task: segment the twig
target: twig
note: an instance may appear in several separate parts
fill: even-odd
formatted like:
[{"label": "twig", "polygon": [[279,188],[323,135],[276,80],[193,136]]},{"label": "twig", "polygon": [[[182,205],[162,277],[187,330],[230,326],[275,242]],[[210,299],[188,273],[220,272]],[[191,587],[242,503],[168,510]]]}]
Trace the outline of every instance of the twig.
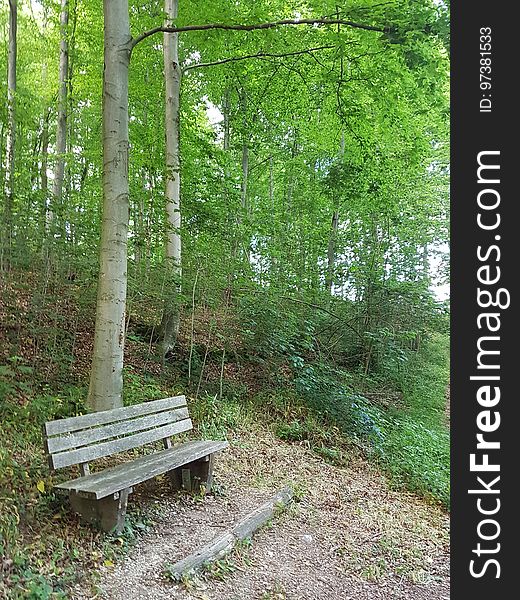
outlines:
[{"label": "twig", "polygon": [[261,59],[266,58],[281,58],[291,56],[306,54],[312,55],[312,53],[325,49],[332,49],[336,47],[333,44],[324,46],[286,53],[274,53],[262,52],[255,54],[246,55],[235,57],[231,57],[211,62],[188,65],[182,68],[183,73],[189,70],[193,69],[226,64],[231,62],[235,62],[244,60],[257,58]]}]

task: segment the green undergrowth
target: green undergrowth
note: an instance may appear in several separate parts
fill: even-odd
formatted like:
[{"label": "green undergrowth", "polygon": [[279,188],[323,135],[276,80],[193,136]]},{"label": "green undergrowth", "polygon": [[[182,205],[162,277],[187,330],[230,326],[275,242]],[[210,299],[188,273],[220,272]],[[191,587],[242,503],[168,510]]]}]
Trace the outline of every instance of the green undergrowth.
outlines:
[{"label": "green undergrowth", "polygon": [[404,409],[400,410],[390,410],[386,416],[386,422],[382,461],[389,472],[393,483],[404,486],[413,491],[434,498],[449,508],[450,504],[450,440],[449,431],[446,421],[446,391],[449,380],[449,343],[446,336],[436,335],[429,339],[422,351],[411,358],[406,369],[396,377],[396,382],[402,390]]},{"label": "green undergrowth", "polygon": [[[290,376],[271,377],[254,393],[250,393],[242,380],[227,380],[194,390],[171,371],[158,376],[130,367],[125,369],[124,401],[126,405],[182,393],[187,394],[196,438],[231,440],[242,432],[249,432],[259,426],[268,427],[284,442],[303,444],[332,465],[347,466],[354,453],[362,453],[376,461],[384,468],[393,484],[432,498],[449,507],[449,436],[445,421],[445,391],[448,380],[447,339],[439,335],[430,339],[419,352],[409,353],[405,360],[376,377],[369,378],[328,365],[292,357]],[[67,598],[72,585],[81,581],[83,588],[102,564],[109,566],[132,545],[142,531],[149,527],[152,511],[135,504],[130,508],[125,531],[118,537],[98,533],[80,523],[69,507],[67,498],[53,491],[52,484],[68,473],[50,474],[43,450],[41,429],[44,421],[85,413],[86,386],[60,386],[59,391],[39,382],[20,357],[12,357],[0,370],[0,417],[2,424],[0,444],[0,598]],[[402,399],[399,403],[376,403],[372,397],[382,390]]]},{"label": "green undergrowth", "polygon": [[[2,434],[0,438],[0,558],[0,598],[32,598],[37,599],[68,598],[71,586],[81,581],[85,583],[101,564],[109,566],[134,543],[135,539],[152,524],[150,515],[135,504],[129,512],[123,533],[119,536],[97,533],[90,527],[82,525],[70,509],[66,495],[54,490],[51,486],[58,480],[74,476],[74,471],[51,474],[43,450],[42,427],[45,421],[85,413],[86,387],[67,387],[58,394],[50,390],[38,395],[20,398],[19,391],[26,387],[13,377],[21,373],[16,361],[11,361],[1,372],[3,382],[0,399],[0,419],[2,423]],[[168,395],[154,380],[128,371],[125,380],[125,404],[131,404]]]},{"label": "green undergrowth", "polygon": [[425,341],[420,351],[403,354],[403,360],[388,365],[385,371],[370,377],[346,371],[323,364],[298,362],[293,370],[292,385],[259,394],[255,399],[256,408],[264,421],[271,422],[278,437],[284,441],[304,444],[330,463],[341,466],[347,464],[353,452],[359,451],[379,464],[387,474],[392,486],[409,490],[450,508],[450,438],[445,414],[447,385],[449,381],[449,352],[447,335],[435,334]]},{"label": "green undergrowth", "polygon": [[237,431],[259,421],[274,431],[278,438],[286,442],[303,444],[332,465],[346,466],[355,454],[361,454],[376,462],[384,469],[392,486],[409,490],[450,508],[450,493],[449,432],[445,417],[446,391],[449,380],[449,349],[447,335],[435,334],[426,340],[419,352],[408,352],[400,362],[390,363],[384,372],[368,377],[322,364],[295,361],[292,380],[268,386],[252,397],[235,393],[221,399],[204,393],[190,408],[200,436],[216,439],[228,439]]}]

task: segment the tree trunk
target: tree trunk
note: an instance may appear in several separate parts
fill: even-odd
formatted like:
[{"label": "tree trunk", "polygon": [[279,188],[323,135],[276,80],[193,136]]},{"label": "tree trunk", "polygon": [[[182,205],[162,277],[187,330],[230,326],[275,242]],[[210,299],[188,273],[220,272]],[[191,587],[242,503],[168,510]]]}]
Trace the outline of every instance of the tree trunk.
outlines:
[{"label": "tree trunk", "polygon": [[103,90],[103,209],[101,229],[100,264],[92,367],[88,399],[89,408],[98,411],[122,406],[123,362],[127,284],[127,240],[129,209],[128,156],[129,149],[128,126],[128,77],[131,39],[129,21],[128,0],[104,0],[104,67]]},{"label": "tree trunk", "polygon": [[[43,137],[43,122],[41,130],[34,132],[34,138],[32,156],[32,164],[26,165],[26,169],[30,172],[30,189],[33,190],[36,188],[40,172],[39,171],[39,163]],[[31,202],[29,199],[26,210],[26,214],[31,214],[32,210],[31,206]]]},{"label": "tree trunk", "polygon": [[[134,261],[137,268],[141,266],[144,253],[145,238],[144,231],[145,198],[147,193],[147,187],[146,168],[142,167],[140,174],[141,180],[141,189],[137,199],[134,205]],[[146,111],[145,113],[145,123],[146,121]]]},{"label": "tree trunk", "polygon": [[[337,233],[339,226],[339,207],[340,203],[338,194],[336,190],[333,203],[333,213],[331,223],[331,229],[328,243],[327,256],[327,265],[326,288],[329,293],[332,293],[332,289],[334,277],[335,266],[336,244]],[[345,143],[344,132],[341,133],[340,150],[340,161],[344,158]]]},{"label": "tree trunk", "polygon": [[45,237],[45,226],[47,215],[48,189],[48,175],[47,177],[48,159],[49,131],[49,122],[51,110],[49,106],[45,111],[43,117],[41,148],[40,179],[40,186],[42,197],[42,202],[41,207],[42,213],[42,227],[41,231],[42,235],[42,241]]},{"label": "tree trunk", "polygon": [[227,229],[231,232],[230,249],[231,260],[230,261],[230,267],[227,274],[226,285],[223,291],[223,299],[227,306],[232,299],[236,253],[236,231],[235,233],[236,218],[231,206],[231,199],[233,194],[230,184],[231,176],[229,167],[231,160],[230,142],[231,136],[230,120],[231,108],[231,97],[230,88],[226,87],[224,94],[222,106],[224,135],[223,140],[223,149],[226,154],[225,171],[225,192],[228,199],[227,206]]},{"label": "tree trunk", "polygon": [[326,288],[329,293],[332,293],[332,288],[334,276],[335,262],[335,253],[336,239],[339,222],[339,195],[336,193],[334,200],[330,234],[328,243],[327,254],[327,265]]},{"label": "tree trunk", "polygon": [[[161,332],[160,353],[163,359],[174,346],[178,335],[180,314],[178,297],[181,291],[181,277],[182,273],[180,228],[181,224],[180,199],[180,133],[179,129],[180,121],[180,96],[181,74],[178,53],[178,34],[165,33],[163,45],[164,51],[165,86],[165,104],[166,186],[165,192],[167,221],[168,225],[166,248],[166,267],[168,282],[165,303],[160,331]],[[166,26],[172,26],[178,12],[178,0],[165,0]],[[174,295],[172,287],[176,290]]]},{"label": "tree trunk", "polygon": [[[240,95],[240,101],[243,121],[242,126],[242,145],[241,168],[242,173],[241,182],[241,203],[239,211],[238,220],[239,227],[237,233],[238,237],[236,241],[237,252],[239,247],[242,245],[243,253],[241,257],[241,262],[243,267],[249,267],[250,263],[251,247],[251,241],[248,230],[249,229],[250,205],[248,201],[249,161],[249,142],[250,130],[248,129],[247,108],[247,95],[246,90],[242,87]],[[244,222],[246,231],[242,232],[240,227]]]},{"label": "tree trunk", "polygon": [[5,126],[2,121],[0,124],[0,189],[5,190],[5,169],[3,168],[4,160],[3,162],[4,152],[4,134]]},{"label": "tree trunk", "polygon": [[6,148],[5,193],[4,220],[4,246],[9,250],[11,245],[13,222],[14,193],[15,153],[16,131],[16,74],[17,52],[17,0],[9,0],[9,29],[8,52],[7,95],[7,125]]},{"label": "tree trunk", "polygon": [[223,147],[224,151],[228,151],[230,147],[230,91],[228,86],[225,91],[224,95],[223,104],[223,110],[224,132]]},{"label": "tree trunk", "polygon": [[278,277],[279,271],[279,262],[277,254],[278,250],[277,220],[276,217],[276,209],[274,197],[274,165],[272,154],[269,158],[269,205],[273,217],[271,223],[272,227],[271,240],[271,261],[269,276],[272,282]]},{"label": "tree trunk", "polygon": [[271,210],[274,214],[275,209],[274,198],[274,179],[273,158],[272,154],[269,158],[269,197]]},{"label": "tree trunk", "polygon": [[[248,201],[249,160],[249,147],[246,139],[245,138],[242,147],[242,159],[241,163],[242,169],[241,194],[241,211],[245,218],[246,228],[248,228],[251,207]],[[248,233],[244,241],[244,266],[249,267],[251,259],[251,240]]]},{"label": "tree trunk", "polygon": [[69,0],[61,0],[60,27],[60,49],[59,72],[58,108],[57,117],[56,150],[57,157],[55,166],[52,190],[52,204],[49,214],[49,221],[48,226],[51,242],[53,238],[56,227],[56,212],[62,203],[62,195],[64,178],[66,145],[67,139],[67,123],[68,71],[69,54],[68,41]]},{"label": "tree trunk", "polygon": [[247,214],[246,213],[248,209],[247,194],[248,187],[249,165],[249,149],[248,144],[246,139],[244,139],[242,147],[242,159],[241,164],[242,170],[241,193],[241,206],[243,214]]},{"label": "tree trunk", "polygon": [[[69,2],[68,10],[69,12],[67,35],[66,39],[68,48],[67,99],[66,109],[67,135],[66,152],[68,157],[72,157],[72,151],[76,144],[75,136],[76,132],[74,118],[74,104],[73,85],[74,61],[77,55],[76,50],[77,6],[78,0],[73,0]],[[74,175],[74,168],[73,160],[68,160],[65,179],[66,183],[65,195],[66,201],[64,213],[65,215],[65,233],[69,244],[67,249],[69,256],[69,264],[73,259],[74,249],[77,239],[76,229],[77,223],[77,207],[72,204],[72,192],[77,190]],[[63,199],[61,202],[64,205]]]},{"label": "tree trunk", "polygon": [[[146,199],[148,195],[148,168],[145,160],[140,172],[141,180],[141,190],[135,203],[134,211],[135,215],[134,220],[134,257],[135,265],[141,268],[145,252],[146,241],[147,237],[145,229]],[[148,129],[148,101],[143,108],[143,127],[145,131]],[[149,75],[147,71],[144,77],[146,86],[149,84]]]}]

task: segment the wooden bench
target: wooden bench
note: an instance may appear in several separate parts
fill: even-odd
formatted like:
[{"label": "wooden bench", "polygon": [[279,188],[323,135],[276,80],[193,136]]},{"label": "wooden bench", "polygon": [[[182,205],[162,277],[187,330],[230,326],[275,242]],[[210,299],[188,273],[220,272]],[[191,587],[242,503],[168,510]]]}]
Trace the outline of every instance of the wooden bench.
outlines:
[{"label": "wooden bench", "polygon": [[[207,491],[211,490],[213,459],[214,455],[228,446],[228,442],[216,441],[191,441],[172,446],[172,436],[193,429],[184,395],[115,409],[47,422],[44,426],[44,439],[50,467],[54,470],[78,464],[80,468],[81,477],[59,484],[55,487],[68,490],[72,507],[88,522],[94,524],[103,530],[120,532],[124,525],[128,497],[135,485],[162,474],[167,473],[175,489],[183,488],[192,491],[200,491],[203,485]],[[163,441],[163,449],[91,474],[89,462],[159,441]]]}]

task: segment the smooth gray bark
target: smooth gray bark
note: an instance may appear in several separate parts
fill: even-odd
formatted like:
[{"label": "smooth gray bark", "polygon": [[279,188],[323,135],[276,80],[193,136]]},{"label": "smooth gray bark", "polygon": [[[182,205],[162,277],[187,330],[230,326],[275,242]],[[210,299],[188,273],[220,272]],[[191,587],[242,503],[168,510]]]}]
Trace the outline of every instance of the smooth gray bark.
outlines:
[{"label": "smooth gray bark", "polygon": [[273,162],[273,158],[272,154],[269,158],[269,197],[271,210],[274,212],[275,205],[274,204],[274,175]]},{"label": "smooth gray bark", "polygon": [[[247,228],[251,208],[248,199],[249,167],[249,139],[250,133],[248,125],[247,110],[247,94],[245,88],[242,88],[240,94],[240,102],[243,122],[242,139],[241,172],[242,170],[241,185],[241,204],[238,215],[238,224],[241,225],[244,219]],[[250,265],[251,241],[248,235],[247,238],[243,244],[242,249],[242,256],[243,268]],[[236,242],[237,252],[240,245],[240,239],[237,238]],[[239,226],[238,236],[241,235]]]},{"label": "smooth gray bark", "polygon": [[41,149],[40,178],[40,188],[42,193],[43,203],[42,205],[43,227],[45,227],[47,209],[48,189],[48,177],[47,173],[48,165],[49,128],[49,122],[51,109],[49,107],[44,111],[42,128]]},{"label": "smooth gray bark", "polygon": [[[229,199],[232,193],[230,187],[230,171],[229,167],[231,160],[230,142],[231,138],[230,118],[231,108],[231,95],[230,88],[226,87],[224,94],[222,105],[224,138],[223,136],[223,149],[226,154],[225,173],[226,191],[226,195]],[[234,238],[231,244],[231,268],[228,273],[227,278],[227,283],[223,293],[224,299],[227,305],[231,299],[234,277],[234,269],[236,258],[236,242]],[[233,230],[234,226],[237,221],[235,215],[230,208],[228,203],[228,214],[227,212],[228,227]]]},{"label": "smooth gray bark", "polygon": [[17,0],[9,0],[9,28],[8,51],[7,94],[7,123],[6,146],[5,194],[4,219],[4,234],[6,238],[5,242],[8,249],[11,243],[13,220],[14,198],[15,149],[16,139],[16,99],[17,43]]},{"label": "smooth gray bark", "polygon": [[242,170],[241,193],[241,207],[245,214],[248,208],[247,195],[248,188],[249,166],[249,149],[248,144],[245,139],[242,146],[242,159],[241,164]]},{"label": "smooth gray bark", "polygon": [[98,411],[122,406],[123,363],[127,285],[127,240],[129,213],[128,157],[129,151],[128,116],[128,77],[131,39],[129,23],[128,0],[104,0],[104,68],[103,91],[103,209],[101,229],[100,261],[93,357],[88,400],[89,408]]},{"label": "smooth gray bark", "polygon": [[[48,165],[49,128],[49,123],[51,112],[51,107],[47,106],[43,111],[42,122],[41,145],[41,159],[39,168],[40,182],[40,188],[42,192],[43,200],[43,226],[45,227],[46,214],[47,208],[48,184],[48,177],[47,173]],[[48,73],[47,63],[45,61],[42,66],[42,83],[44,87],[47,85]]]},{"label": "smooth gray bark", "polygon": [[332,288],[334,276],[335,264],[336,239],[339,222],[339,196],[336,191],[334,198],[333,205],[333,212],[331,222],[331,228],[328,242],[327,255],[327,266],[326,287],[328,292],[332,294]]},{"label": "smooth gray bark", "polygon": [[[180,233],[181,221],[180,195],[180,100],[181,72],[178,51],[178,33],[164,33],[163,49],[164,57],[165,85],[165,127],[166,187],[165,191],[167,220],[166,263],[168,286],[170,290],[174,289],[176,297],[181,293],[182,264],[181,259],[181,237]],[[180,315],[178,302],[171,290],[167,292],[160,331],[160,353],[163,359],[174,346],[178,335]],[[171,27],[178,14],[178,0],[165,0],[166,27]]]}]

